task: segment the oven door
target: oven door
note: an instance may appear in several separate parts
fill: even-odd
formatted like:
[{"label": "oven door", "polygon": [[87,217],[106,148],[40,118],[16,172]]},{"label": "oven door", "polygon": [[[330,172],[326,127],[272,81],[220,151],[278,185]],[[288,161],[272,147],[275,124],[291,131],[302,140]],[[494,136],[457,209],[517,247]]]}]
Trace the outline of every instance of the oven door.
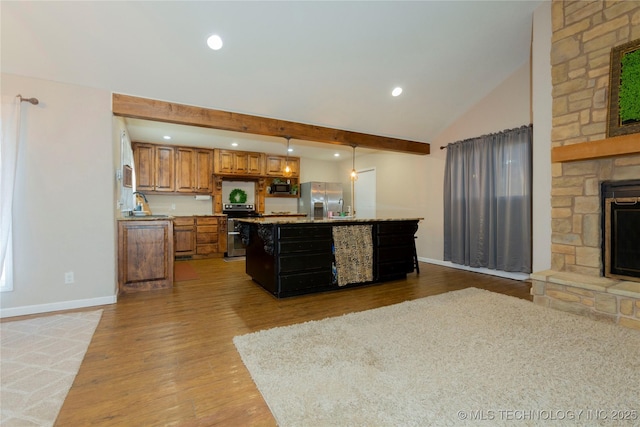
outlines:
[{"label": "oven door", "polygon": [[239,224],[236,220],[228,218],[227,222],[227,226],[228,230],[227,237],[227,257],[233,257],[244,256],[246,251],[245,252],[245,247],[242,243],[239,231]]}]

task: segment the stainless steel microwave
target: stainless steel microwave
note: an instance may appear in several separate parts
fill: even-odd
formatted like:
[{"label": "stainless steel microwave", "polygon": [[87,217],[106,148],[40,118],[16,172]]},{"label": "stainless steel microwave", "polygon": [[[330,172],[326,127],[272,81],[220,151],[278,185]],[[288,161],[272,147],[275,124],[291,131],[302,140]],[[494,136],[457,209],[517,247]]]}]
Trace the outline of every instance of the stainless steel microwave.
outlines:
[{"label": "stainless steel microwave", "polygon": [[271,184],[271,194],[289,194],[291,190],[291,185],[286,183],[273,183],[275,184]]}]

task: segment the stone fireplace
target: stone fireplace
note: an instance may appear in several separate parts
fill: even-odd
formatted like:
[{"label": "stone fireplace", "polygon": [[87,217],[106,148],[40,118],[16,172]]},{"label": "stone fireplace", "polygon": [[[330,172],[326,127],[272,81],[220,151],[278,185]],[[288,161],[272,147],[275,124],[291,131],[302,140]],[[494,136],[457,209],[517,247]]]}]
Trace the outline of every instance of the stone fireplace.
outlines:
[{"label": "stone fireplace", "polygon": [[600,191],[602,216],[603,220],[601,230],[603,237],[602,241],[603,275],[607,277],[640,282],[640,180],[626,180],[624,181],[606,181],[602,183]]},{"label": "stone fireplace", "polygon": [[552,122],[552,188],[551,193],[552,217],[552,269],[531,274],[534,303],[640,329],[640,282],[627,275],[605,276],[606,262],[604,225],[605,215],[601,191],[603,183],[640,180],[640,134],[611,138],[606,136],[610,54],[612,47],[640,38],[640,2],[614,2],[598,0],[586,2],[553,1],[552,6],[552,25],[553,29],[551,59],[553,92]]}]

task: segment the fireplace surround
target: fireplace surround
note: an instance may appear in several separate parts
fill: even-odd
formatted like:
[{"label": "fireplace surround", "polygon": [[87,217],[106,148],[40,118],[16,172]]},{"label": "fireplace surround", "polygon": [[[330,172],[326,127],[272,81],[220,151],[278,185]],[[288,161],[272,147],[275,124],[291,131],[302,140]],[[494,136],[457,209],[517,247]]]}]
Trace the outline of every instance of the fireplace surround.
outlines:
[{"label": "fireplace surround", "polygon": [[[577,236],[576,240],[583,245],[587,243],[590,247],[576,246],[573,253],[565,246],[556,243],[555,247],[568,253],[567,258],[576,258],[576,264],[565,263],[560,267],[531,274],[533,303],[640,330],[640,198],[639,159],[630,157],[622,158],[563,163],[563,171],[571,173],[577,172],[586,173],[580,178],[581,188],[569,201],[572,207],[566,209],[571,213],[568,222],[582,224],[583,234]],[[562,239],[561,228],[557,228],[556,239]],[[580,266],[580,263],[600,266],[597,268]],[[574,185],[579,181],[571,179],[570,184]],[[586,218],[599,218],[596,222]],[[589,256],[579,257],[586,252]],[[589,222],[589,228],[583,227]]]},{"label": "fireplace surround", "polygon": [[605,181],[601,182],[602,242],[603,276],[624,280],[640,281],[640,180],[625,180],[621,181]]}]

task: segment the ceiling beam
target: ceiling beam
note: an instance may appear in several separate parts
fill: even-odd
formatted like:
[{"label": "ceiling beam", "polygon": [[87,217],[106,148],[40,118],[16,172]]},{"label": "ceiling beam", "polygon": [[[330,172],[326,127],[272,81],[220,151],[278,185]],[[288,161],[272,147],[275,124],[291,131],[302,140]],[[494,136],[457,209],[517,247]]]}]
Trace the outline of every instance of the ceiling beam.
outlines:
[{"label": "ceiling beam", "polygon": [[391,151],[413,154],[425,155],[430,153],[430,145],[426,143],[367,134],[306,124],[205,108],[125,95],[114,93],[112,97],[112,106],[113,114],[118,116],[209,128],[246,133],[279,137],[289,136],[294,139],[341,145],[354,146],[378,150]]}]

